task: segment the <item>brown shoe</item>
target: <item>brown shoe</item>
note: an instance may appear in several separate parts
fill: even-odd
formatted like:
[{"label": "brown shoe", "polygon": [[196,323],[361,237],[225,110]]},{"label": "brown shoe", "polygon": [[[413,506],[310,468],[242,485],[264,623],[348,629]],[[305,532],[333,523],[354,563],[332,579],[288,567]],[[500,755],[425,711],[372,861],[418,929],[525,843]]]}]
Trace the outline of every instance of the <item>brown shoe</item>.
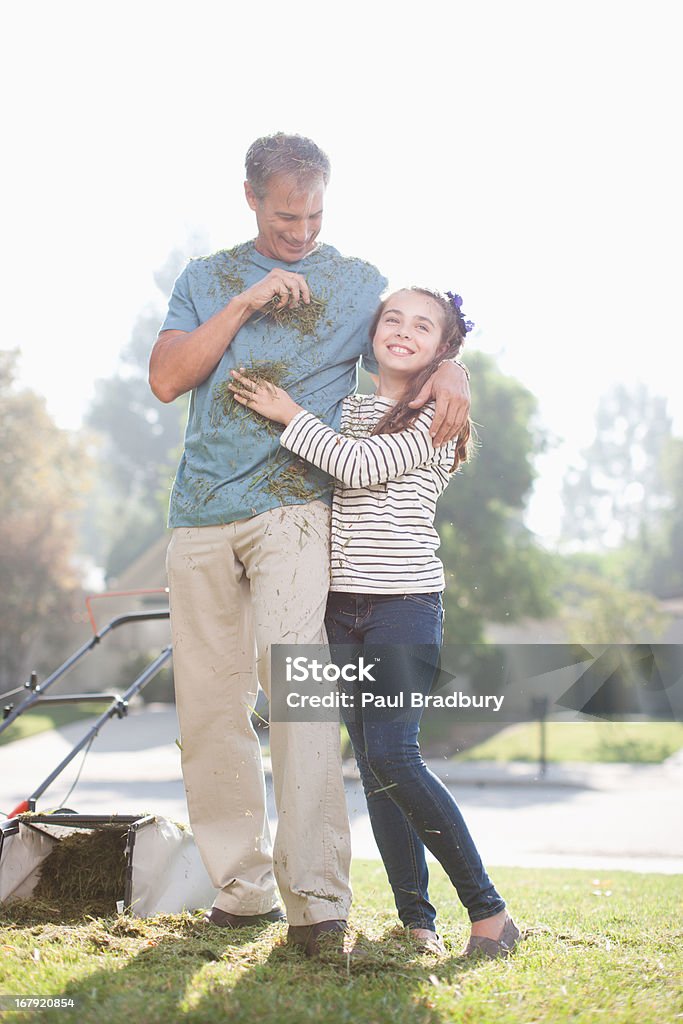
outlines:
[{"label": "brown shoe", "polygon": [[521,940],[521,932],[511,917],[507,916],[506,920],[498,940],[494,940],[483,936],[470,936],[462,955],[468,957],[482,956],[493,959],[498,958],[507,958]]},{"label": "brown shoe", "polygon": [[344,937],[347,929],[346,920],[327,920],[312,925],[294,926],[289,926],[287,934],[287,945],[299,947],[308,957],[318,957],[323,953],[343,953]]},{"label": "brown shoe", "polygon": [[229,913],[213,906],[204,916],[204,920],[219,927],[236,929],[286,920],[285,915],[281,908],[277,907],[266,913],[248,916]]}]

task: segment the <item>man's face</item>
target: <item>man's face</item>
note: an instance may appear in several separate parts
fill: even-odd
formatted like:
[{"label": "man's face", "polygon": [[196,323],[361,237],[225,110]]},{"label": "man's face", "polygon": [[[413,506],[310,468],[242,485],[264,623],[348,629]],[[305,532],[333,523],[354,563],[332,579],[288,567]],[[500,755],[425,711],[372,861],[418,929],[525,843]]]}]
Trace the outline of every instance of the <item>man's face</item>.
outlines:
[{"label": "man's face", "polygon": [[249,182],[245,182],[245,192],[248,204],[256,216],[258,232],[255,244],[257,251],[266,256],[287,263],[295,263],[310,253],[315,247],[317,237],[321,229],[325,186],[321,176],[303,185],[288,176],[273,176],[268,182],[264,199],[257,198]]}]

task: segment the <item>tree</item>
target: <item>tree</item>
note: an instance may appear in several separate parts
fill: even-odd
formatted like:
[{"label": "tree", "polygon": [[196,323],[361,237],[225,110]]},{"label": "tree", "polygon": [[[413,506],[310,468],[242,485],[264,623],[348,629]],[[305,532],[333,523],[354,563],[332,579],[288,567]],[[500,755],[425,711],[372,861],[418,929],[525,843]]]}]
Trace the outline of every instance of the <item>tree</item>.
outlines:
[{"label": "tree", "polygon": [[568,558],[565,568],[562,617],[570,643],[579,644],[623,644],[655,642],[667,627],[669,620],[660,610],[658,602],[651,594],[628,589],[597,572],[581,568],[580,561]]},{"label": "tree", "polygon": [[57,428],[46,411],[44,400],[29,390],[18,390],[14,387],[16,351],[1,351],[0,356],[0,567],[1,586],[0,591],[0,683],[3,690],[19,685],[33,666],[29,661],[36,656],[38,641],[59,634],[71,616],[72,600],[79,586],[73,559],[75,540],[73,517],[84,481],[86,458],[81,444],[70,434]]},{"label": "tree", "polygon": [[671,421],[664,398],[650,395],[645,384],[630,390],[620,384],[601,399],[595,422],[595,436],[590,446],[582,452],[582,463],[569,471],[563,486],[564,513],[562,532],[563,540],[597,548],[614,547],[638,537],[644,525],[649,529],[666,505],[665,486],[661,473],[663,451],[671,437]]},{"label": "tree", "polygon": [[683,596],[683,439],[672,437],[663,450],[660,466],[665,498],[664,507],[659,512],[654,524],[643,524],[638,540],[626,548],[625,559],[627,575],[633,586],[647,589],[661,598]]},{"label": "tree", "polygon": [[522,516],[534,479],[533,457],[544,449],[545,440],[535,426],[536,399],[517,381],[502,374],[490,357],[476,352],[467,359],[472,375],[473,411],[478,437],[477,451],[471,463],[465,464],[438,503],[436,520],[442,540],[440,551],[447,572],[446,635],[447,643],[478,643],[483,639],[485,620],[512,621],[524,616],[544,617],[552,610],[551,590],[555,566],[554,558],[536,544],[530,531],[523,525]]},{"label": "tree", "polygon": [[[183,402],[164,405],[156,400],[149,388],[147,376],[149,354],[163,316],[160,303],[143,311],[136,320],[129,342],[122,352],[120,369],[113,377],[96,382],[96,394],[86,417],[86,424],[93,432],[99,468],[96,485],[81,529],[84,546],[97,563],[105,565],[107,576],[117,575],[162,534],[165,528],[169,490],[180,454],[187,405]],[[192,237],[185,248],[174,250],[154,276],[161,293],[167,297],[190,252],[196,253],[206,248],[201,238]]]},{"label": "tree", "polygon": [[185,410],[184,403],[162,405],[151,394],[147,380],[147,361],[150,347],[160,322],[159,315],[148,312],[138,316],[130,342],[122,354],[120,371],[111,378],[97,382],[95,398],[86,416],[86,426],[95,433],[90,439],[97,452],[97,480],[83,525],[84,544],[95,561],[106,566],[107,575],[116,575],[163,533],[170,485],[178,458]]}]

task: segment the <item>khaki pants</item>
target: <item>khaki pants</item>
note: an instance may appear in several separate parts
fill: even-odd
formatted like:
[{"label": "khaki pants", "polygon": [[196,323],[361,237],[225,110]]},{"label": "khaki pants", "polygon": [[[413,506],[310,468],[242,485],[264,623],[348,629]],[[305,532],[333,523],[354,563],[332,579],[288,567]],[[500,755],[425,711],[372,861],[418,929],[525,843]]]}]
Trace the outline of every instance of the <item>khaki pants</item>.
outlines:
[{"label": "khaki pants", "polygon": [[[256,677],[270,699],[270,646],[274,643],[324,644],[323,618],[329,582],[329,509],[318,501],[273,509],[249,519],[218,526],[174,529],[166,560],[169,578],[175,686],[182,745],[182,764],[191,825],[210,878],[219,891],[214,906],[234,914],[251,915],[270,911],[277,902],[276,879],[291,926],[347,917],[351,896],[349,885],[350,839],[341,768],[339,724],[271,722],[269,736],[278,825],[272,852],[266,809],[264,780],[259,742],[249,719],[256,700]],[[285,685],[283,680],[274,679],[271,686]]]}]

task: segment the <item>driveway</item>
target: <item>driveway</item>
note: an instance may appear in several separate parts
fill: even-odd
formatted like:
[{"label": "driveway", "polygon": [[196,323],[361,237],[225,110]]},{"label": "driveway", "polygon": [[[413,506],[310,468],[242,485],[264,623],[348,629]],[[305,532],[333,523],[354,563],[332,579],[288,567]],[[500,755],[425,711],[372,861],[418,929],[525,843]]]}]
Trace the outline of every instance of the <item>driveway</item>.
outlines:
[{"label": "driveway", "polygon": [[[683,869],[683,815],[679,814],[683,761],[679,756],[660,766],[553,764],[542,779],[534,765],[458,764],[444,760],[428,762],[451,789],[475,838],[485,863],[491,866],[572,867],[601,872],[621,869],[645,872],[680,873]],[[107,722],[85,758],[80,753],[38,802],[38,811],[67,806],[80,813],[152,813],[184,823],[188,820],[176,738],[179,733],[174,707],[167,705],[146,705],[132,711],[126,719]],[[55,768],[87,730],[87,723],[82,722],[0,747],[0,809],[7,815],[21,800],[26,799]],[[354,857],[378,857],[355,767],[350,762],[344,769]],[[276,819],[269,776],[267,772],[271,817]],[[80,776],[72,794],[68,793],[80,769]]]}]

